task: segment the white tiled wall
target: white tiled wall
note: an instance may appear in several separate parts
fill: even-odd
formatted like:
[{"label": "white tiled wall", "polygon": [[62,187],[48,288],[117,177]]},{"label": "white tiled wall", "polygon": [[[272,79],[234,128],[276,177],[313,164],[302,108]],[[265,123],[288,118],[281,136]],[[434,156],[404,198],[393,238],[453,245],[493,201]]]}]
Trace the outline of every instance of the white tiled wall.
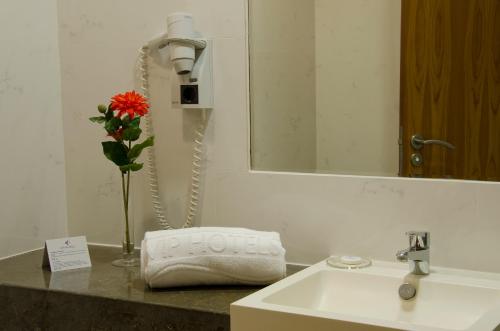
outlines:
[{"label": "white tiled wall", "polygon": [[0,13],[0,110],[1,123],[0,138],[2,145],[0,163],[0,258],[27,250],[42,247],[44,239],[66,235],[66,209],[64,156],[60,80],[56,0],[39,1],[35,0],[20,1],[8,0],[2,2]]},{"label": "white tiled wall", "polygon": [[[500,184],[488,183],[322,175],[262,173],[249,172],[247,86],[245,23],[245,0],[182,0],[141,2],[129,0],[89,1],[59,0],[60,44],[61,48],[65,142],[67,165],[69,229],[72,234],[86,234],[92,242],[119,243],[121,228],[119,182],[118,172],[100,153],[99,141],[103,136],[101,130],[87,122],[86,118],[93,114],[95,105],[116,92],[133,87],[132,71],[137,55],[136,50],[144,41],[164,31],[166,14],[179,10],[193,12],[198,30],[215,39],[215,108],[211,115],[207,136],[208,157],[206,164],[203,212],[197,223],[203,225],[240,226],[281,232],[289,261],[312,263],[332,253],[345,253],[365,255],[379,259],[392,260],[397,249],[404,248],[407,242],[403,232],[412,229],[430,230],[432,234],[432,264],[500,272],[500,264],[498,259],[500,224]],[[169,107],[170,73],[156,65],[152,73],[152,99],[159,161],[161,188],[173,223],[180,224],[183,216],[188,183],[192,125],[198,114],[192,112],[182,113]],[[136,200],[136,211],[142,228],[153,228],[147,190],[144,185],[144,200]]]}]

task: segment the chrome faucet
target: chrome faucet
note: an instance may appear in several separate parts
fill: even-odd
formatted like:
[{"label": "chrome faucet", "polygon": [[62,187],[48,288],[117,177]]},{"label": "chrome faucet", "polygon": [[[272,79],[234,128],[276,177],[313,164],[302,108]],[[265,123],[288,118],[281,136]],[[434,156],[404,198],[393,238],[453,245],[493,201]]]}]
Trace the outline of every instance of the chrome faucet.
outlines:
[{"label": "chrome faucet", "polygon": [[430,264],[429,266],[430,252],[430,233],[428,232],[409,231],[405,233],[409,238],[409,248],[402,250],[397,252],[396,256],[398,261],[405,262],[409,262],[410,272],[416,275],[425,275],[429,274]]}]

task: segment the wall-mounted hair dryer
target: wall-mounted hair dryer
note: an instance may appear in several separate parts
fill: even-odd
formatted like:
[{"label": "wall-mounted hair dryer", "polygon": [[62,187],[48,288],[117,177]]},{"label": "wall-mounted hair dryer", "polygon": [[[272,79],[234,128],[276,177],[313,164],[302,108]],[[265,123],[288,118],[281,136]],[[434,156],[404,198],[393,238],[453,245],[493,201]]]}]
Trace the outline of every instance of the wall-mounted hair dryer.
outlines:
[{"label": "wall-mounted hair dryer", "polygon": [[199,34],[194,31],[192,14],[178,12],[172,14],[167,17],[167,34],[150,41],[147,46],[151,49],[168,47],[171,60],[175,71],[178,76],[178,81],[173,85],[172,104],[184,108],[201,108],[208,109],[213,108],[212,56],[212,42],[207,39],[201,38]]},{"label": "wall-mounted hair dryer", "polygon": [[182,75],[191,73],[193,69],[195,58],[195,49],[201,50],[205,48],[207,43],[206,40],[196,38],[193,28],[193,20],[192,15],[185,13],[175,13],[167,16],[167,42],[170,47],[170,58],[174,65],[177,74]]},{"label": "wall-mounted hair dryer", "polygon": [[[195,132],[194,137],[190,191],[185,223],[182,227],[191,227],[195,219],[200,199],[199,195],[202,189],[202,180],[203,138],[208,119],[207,110],[213,108],[212,57],[212,41],[202,38],[194,31],[192,15],[185,13],[175,13],[167,17],[168,30],[166,34],[152,40],[140,48],[138,66],[140,72],[141,90],[145,97],[150,99],[149,86],[148,57],[157,50],[167,47],[176,77],[173,82],[172,105],[179,107],[200,109],[201,122]],[[165,229],[172,229],[173,227],[167,220],[160,195],[156,168],[154,146],[148,149],[148,173],[154,213],[160,226]],[[150,111],[146,115],[146,131],[150,137],[154,135],[151,113]]]}]

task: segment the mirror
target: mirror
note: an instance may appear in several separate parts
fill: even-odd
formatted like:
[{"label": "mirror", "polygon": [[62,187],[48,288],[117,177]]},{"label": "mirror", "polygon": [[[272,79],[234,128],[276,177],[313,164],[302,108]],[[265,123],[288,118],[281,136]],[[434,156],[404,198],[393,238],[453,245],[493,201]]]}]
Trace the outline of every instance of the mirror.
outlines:
[{"label": "mirror", "polygon": [[500,37],[500,2],[495,0],[249,0],[249,49],[251,132],[251,169],[258,170],[386,176],[466,179],[500,181]]}]

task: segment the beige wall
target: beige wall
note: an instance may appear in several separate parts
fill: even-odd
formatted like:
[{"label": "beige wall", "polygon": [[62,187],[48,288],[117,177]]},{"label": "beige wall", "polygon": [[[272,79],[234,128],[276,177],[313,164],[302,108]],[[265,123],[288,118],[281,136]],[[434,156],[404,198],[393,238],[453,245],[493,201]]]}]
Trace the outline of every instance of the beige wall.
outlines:
[{"label": "beige wall", "polygon": [[[85,234],[92,242],[119,243],[122,227],[119,181],[115,168],[100,154],[99,140],[103,138],[103,132],[89,123],[86,118],[94,113],[94,106],[116,92],[133,87],[132,72],[137,48],[147,39],[164,30],[166,14],[180,9],[194,13],[199,30],[215,39],[215,108],[211,115],[206,139],[207,149],[201,214],[195,224],[207,226],[240,226],[280,232],[289,261],[311,263],[332,254],[355,254],[393,261],[395,251],[408,244],[403,232],[414,228],[432,232],[432,262],[436,265],[500,272],[500,265],[492,263],[498,250],[500,184],[469,181],[435,180],[257,172],[249,172],[249,128],[247,102],[247,54],[245,28],[245,0],[192,0],[152,1],[146,6],[135,1],[91,1],[59,0],[59,15],[62,67],[65,142],[67,166],[68,225],[71,234]],[[53,34],[55,29],[54,5],[31,3],[32,11],[24,11],[26,3],[11,2],[0,13],[3,22],[10,25],[0,33],[4,47],[1,53],[0,110],[5,122],[1,136],[4,146],[5,157],[1,158],[0,256],[39,246],[44,239],[65,235],[64,171],[58,85],[57,41]],[[170,73],[156,65],[152,72],[153,107],[158,138],[160,185],[169,214],[176,223],[184,212],[189,170],[192,126],[198,117],[196,113],[181,112],[170,108]],[[154,229],[148,192],[146,186],[139,199],[135,198],[140,227],[137,232],[140,240],[143,229]]]},{"label": "beige wall", "polygon": [[27,250],[41,247],[44,240],[66,235],[66,212],[65,183],[60,82],[59,53],[57,35],[57,13],[55,0],[40,1],[34,0],[19,1],[9,0],[2,2],[0,13],[0,102],[2,154],[0,160],[0,257],[14,254]]},{"label": "beige wall", "polygon": [[[222,130],[232,124],[219,121],[226,114],[239,111],[233,99],[238,96],[230,88],[234,82],[244,74],[244,67],[235,68],[233,63],[242,59],[231,55],[237,42],[242,43],[245,35],[240,15],[243,2],[222,0],[212,1],[156,0],[145,3],[132,0],[122,1],[99,1],[59,0],[58,4],[59,14],[64,116],[65,144],[67,165],[69,230],[71,234],[86,234],[90,242],[119,243],[122,235],[123,221],[119,170],[102,155],[100,141],[107,139],[102,128],[89,122],[87,118],[96,114],[96,105],[107,101],[113,94],[132,89],[136,86],[134,71],[140,47],[152,38],[166,32],[166,15],[176,11],[188,11],[194,15],[195,27],[207,37],[214,39],[216,108],[210,116],[211,126],[217,124],[217,129]],[[200,114],[198,110],[186,111],[171,108],[171,81],[176,78],[172,73],[169,62],[150,61],[151,102],[156,138],[157,165],[163,202],[167,210],[167,217],[175,227],[183,224],[186,213],[186,203],[190,181],[193,132],[200,120]],[[136,242],[140,242],[146,229],[156,229],[152,213],[149,190],[145,178],[145,168],[133,183],[132,190],[135,195],[132,199],[136,226]],[[204,165],[213,163],[211,151],[214,144],[213,127],[209,127],[205,139],[209,155]],[[232,137],[225,137],[218,141],[218,154],[231,149],[223,147],[233,143]],[[238,160],[228,156],[225,166],[231,168]],[[222,110],[220,104],[230,101],[234,104]],[[240,101],[245,100],[245,93],[239,93]]]},{"label": "beige wall", "polygon": [[[248,78],[246,68],[248,56],[246,45],[244,0],[152,0],[145,3],[130,0],[98,1],[59,0],[67,162],[69,225],[72,234],[86,234],[90,240],[118,244],[122,227],[120,215],[119,179],[115,168],[102,157],[98,146],[103,132],[88,123],[86,118],[94,112],[95,105],[113,93],[134,87],[131,77],[137,49],[145,40],[163,31],[167,14],[177,10],[192,12],[199,30],[215,39],[214,52],[215,108],[211,115],[206,142],[208,147],[202,198],[202,213],[196,221],[197,226],[240,226],[280,232],[290,262],[313,263],[331,254],[352,254],[393,261],[396,250],[404,248],[407,242],[404,232],[413,229],[429,230],[432,234],[432,264],[500,272],[500,264],[492,264],[498,250],[500,184],[456,181],[261,172],[249,172],[249,128],[247,101]],[[183,215],[190,160],[190,145],[193,116],[170,108],[169,74],[156,67],[153,71],[153,112],[157,116],[158,150],[160,158],[160,188],[165,193],[164,202],[175,222],[177,211]],[[142,194],[141,228],[153,229],[151,206],[146,188]]]},{"label": "beige wall", "polygon": [[[234,41],[235,25],[239,43],[244,40],[244,25],[231,19],[242,5],[241,1],[228,5],[228,1],[220,0],[209,5],[202,2],[176,1],[154,1],[145,6],[131,0],[117,7],[113,2],[85,1],[59,1],[60,39],[63,92],[64,117],[67,163],[69,230],[73,234],[89,233],[89,240],[97,242],[119,242],[122,218],[119,170],[101,154],[100,141],[105,139],[101,128],[88,122],[87,118],[95,114],[95,106],[117,92],[134,88],[133,71],[137,58],[137,49],[150,39],[165,31],[167,14],[176,11],[191,11],[194,15],[195,25],[204,35],[215,39],[215,57],[220,65],[215,72],[216,101],[231,100],[230,92],[225,92],[232,79],[223,79],[220,72],[230,70],[226,64],[237,59],[230,55],[231,49],[224,48],[227,41]],[[254,107],[274,116],[273,121],[266,120],[255,127],[259,131],[252,135],[264,150],[255,155],[262,168],[272,165],[282,170],[292,169],[297,170],[314,168],[316,163],[314,103],[314,9],[300,0],[296,0],[288,6],[286,14],[275,22],[271,14],[283,5],[282,0],[258,1],[254,3],[264,15],[259,23],[254,25],[255,29],[273,30],[275,38],[267,43],[278,42],[284,47],[275,53],[267,51],[276,48],[264,47],[254,50],[259,56],[255,64],[263,69],[264,74],[256,79],[263,83],[269,80],[289,84],[286,89],[260,90],[270,84],[255,84],[252,88],[261,107]],[[167,217],[176,225],[182,224],[185,218],[191,160],[193,129],[201,119],[197,110],[186,112],[170,108],[172,75],[168,61],[160,63],[151,61],[151,88],[154,124],[157,144],[156,153],[163,201],[167,209]],[[141,240],[144,228],[155,228],[151,211],[147,183],[142,173],[133,184],[141,191],[133,200],[137,237],[137,241]],[[210,116],[212,123],[228,112],[236,111],[233,106],[225,110],[215,109]],[[266,66],[277,63],[279,63],[280,76],[265,75]],[[209,127],[206,138],[209,150],[214,138]],[[293,65],[307,61],[307,66]],[[308,46],[297,49],[297,43]],[[224,144],[232,144],[229,136]],[[281,145],[281,154],[274,151]],[[131,20],[139,12],[141,17]],[[228,168],[235,161],[228,160]],[[111,15],[116,18],[112,21],[107,18]],[[84,90],[86,98],[79,97]],[[254,114],[256,120],[263,114]],[[82,158],[93,162],[81,162]]]},{"label": "beige wall", "polygon": [[398,172],[399,96],[400,17],[401,7],[400,1],[389,0],[366,1],[362,0],[316,0],[316,121],[317,143],[317,171],[329,173],[396,176]]},{"label": "beige wall", "polygon": [[[134,89],[134,69],[138,55],[138,49],[150,39],[161,33],[165,28],[168,9],[165,1],[149,2],[147,6],[137,1],[75,1],[60,0],[58,4],[63,95],[65,146],[67,163],[68,209],[69,220],[68,229],[72,235],[87,235],[89,242],[110,243],[120,243],[123,231],[122,195],[119,169],[104,157],[100,142],[108,139],[102,127],[89,122],[88,117],[96,115],[96,106],[100,103],[108,103],[111,95]],[[183,179],[182,171],[177,172],[184,158],[187,166],[189,158],[182,147],[182,113],[169,110],[169,77],[160,73],[151,77],[154,113],[161,118],[155,123],[159,154],[159,174],[163,178],[166,172],[171,172]],[[140,212],[137,205],[143,191],[142,178],[135,175],[131,187],[132,195],[132,206],[138,241],[142,239],[143,229],[147,221],[134,215]],[[162,179],[162,184],[173,188],[175,178]],[[166,199],[174,212],[179,212],[167,193]],[[161,140],[177,142],[166,147]],[[163,118],[167,110],[171,116]],[[182,200],[185,196],[175,196]],[[144,189],[144,196],[149,193]]]},{"label": "beige wall", "polygon": [[315,72],[314,1],[294,0],[250,0],[249,30],[250,40],[250,63],[251,77],[250,86],[252,167],[257,170],[298,171],[308,171],[316,168],[316,130],[315,93]]}]

